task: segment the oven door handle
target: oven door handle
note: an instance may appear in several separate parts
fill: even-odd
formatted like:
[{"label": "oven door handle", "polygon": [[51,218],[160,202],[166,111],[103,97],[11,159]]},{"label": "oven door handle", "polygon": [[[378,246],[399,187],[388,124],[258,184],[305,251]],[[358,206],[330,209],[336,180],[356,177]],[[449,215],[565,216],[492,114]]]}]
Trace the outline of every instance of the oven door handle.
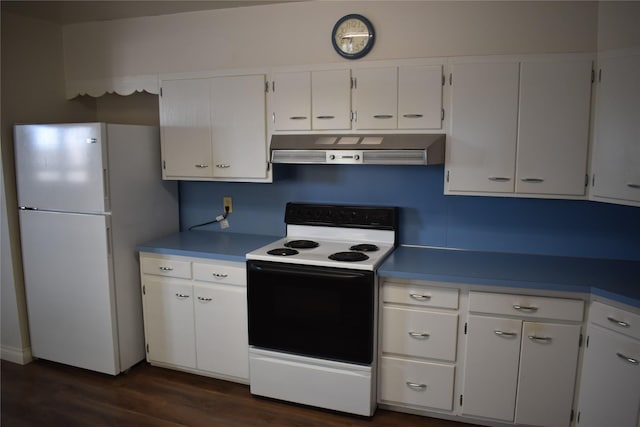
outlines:
[{"label": "oven door handle", "polygon": [[371,273],[370,271],[362,270],[352,270],[346,271],[329,267],[303,266],[295,264],[289,265],[257,263],[248,263],[248,269],[264,273],[273,273],[289,275],[306,276],[317,278],[331,278],[350,279],[364,277]]}]

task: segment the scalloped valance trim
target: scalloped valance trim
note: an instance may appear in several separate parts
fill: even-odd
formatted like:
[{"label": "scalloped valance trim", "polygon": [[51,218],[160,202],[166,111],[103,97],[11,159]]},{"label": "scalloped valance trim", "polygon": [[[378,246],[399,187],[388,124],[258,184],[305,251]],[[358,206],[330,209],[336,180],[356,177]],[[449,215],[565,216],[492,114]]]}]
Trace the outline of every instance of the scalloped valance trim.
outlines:
[{"label": "scalloped valance trim", "polygon": [[81,95],[88,95],[92,97],[98,97],[108,93],[115,93],[119,95],[130,95],[135,92],[147,92],[151,94],[159,94],[159,80],[158,75],[139,75],[135,76],[129,76],[87,80],[66,80],[66,99],[72,99]]}]

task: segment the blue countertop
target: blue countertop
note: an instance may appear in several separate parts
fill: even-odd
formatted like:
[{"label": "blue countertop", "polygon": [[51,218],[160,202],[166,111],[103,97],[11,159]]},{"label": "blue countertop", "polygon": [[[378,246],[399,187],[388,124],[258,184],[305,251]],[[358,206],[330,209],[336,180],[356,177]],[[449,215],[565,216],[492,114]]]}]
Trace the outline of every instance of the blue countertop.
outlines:
[{"label": "blue countertop", "polygon": [[138,251],[171,255],[216,259],[240,262],[244,262],[246,253],[270,243],[282,237],[278,236],[260,235],[233,233],[224,233],[208,231],[188,231],[173,234],[153,241],[144,243],[137,246]]},{"label": "blue countertop", "polygon": [[[400,246],[387,258],[378,270],[378,274],[383,277],[449,282],[472,285],[498,286],[591,294],[640,308],[640,261],[632,261],[566,257],[474,251],[455,249]],[[137,250],[143,252],[244,262],[246,253],[277,240],[283,236],[258,235],[207,231],[187,231],[173,234],[156,240],[138,245]]]},{"label": "blue countertop", "polygon": [[389,256],[378,270],[378,274],[384,277],[462,283],[472,285],[487,285],[593,294],[636,307],[640,308],[640,262],[636,261],[597,259],[474,251],[454,249],[400,246]]}]

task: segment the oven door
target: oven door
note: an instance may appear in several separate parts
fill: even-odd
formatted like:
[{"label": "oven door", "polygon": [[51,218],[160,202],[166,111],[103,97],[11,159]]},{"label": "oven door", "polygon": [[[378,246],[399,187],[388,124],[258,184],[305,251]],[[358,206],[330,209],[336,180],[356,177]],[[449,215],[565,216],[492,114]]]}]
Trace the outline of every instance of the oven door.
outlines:
[{"label": "oven door", "polygon": [[249,260],[247,264],[248,319],[249,327],[249,344],[255,347],[333,360],[371,365],[373,357],[375,287],[374,272],[367,271]]}]

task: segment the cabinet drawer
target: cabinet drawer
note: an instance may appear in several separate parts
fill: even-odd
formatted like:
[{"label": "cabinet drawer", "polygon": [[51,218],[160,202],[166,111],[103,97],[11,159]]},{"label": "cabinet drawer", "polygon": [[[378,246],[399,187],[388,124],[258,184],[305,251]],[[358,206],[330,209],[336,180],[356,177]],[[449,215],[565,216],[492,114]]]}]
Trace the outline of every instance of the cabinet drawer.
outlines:
[{"label": "cabinet drawer", "polygon": [[382,314],[382,352],[425,358],[430,358],[451,361],[455,361],[457,336],[458,315],[453,313],[439,313],[391,307],[384,307]]},{"label": "cabinet drawer", "polygon": [[580,300],[534,296],[510,294],[504,294],[477,292],[469,292],[469,311],[473,312],[509,315],[531,318],[540,318],[555,319],[573,321],[582,321],[583,317],[584,302]]},{"label": "cabinet drawer", "polygon": [[242,285],[246,285],[246,270],[242,264],[236,265],[233,263],[224,263],[219,263],[212,264],[194,263],[193,266],[193,272],[195,280],[229,284]]},{"label": "cabinet drawer", "polygon": [[434,408],[451,411],[453,402],[454,367],[450,365],[405,360],[389,357],[382,357],[380,373],[380,401],[390,402]]},{"label": "cabinet drawer", "polygon": [[435,287],[426,285],[404,284],[399,284],[391,282],[386,282],[383,287],[383,302],[405,304],[428,307],[458,309],[458,289],[454,289]]},{"label": "cabinet drawer", "polygon": [[612,330],[628,335],[636,339],[640,339],[640,315],[597,302],[593,302],[590,309],[589,320],[591,322]]},{"label": "cabinet drawer", "polygon": [[161,258],[154,258],[142,257],[141,266],[142,272],[145,274],[150,274],[171,277],[191,279],[191,263],[188,261],[180,261],[168,258],[165,259]]}]

